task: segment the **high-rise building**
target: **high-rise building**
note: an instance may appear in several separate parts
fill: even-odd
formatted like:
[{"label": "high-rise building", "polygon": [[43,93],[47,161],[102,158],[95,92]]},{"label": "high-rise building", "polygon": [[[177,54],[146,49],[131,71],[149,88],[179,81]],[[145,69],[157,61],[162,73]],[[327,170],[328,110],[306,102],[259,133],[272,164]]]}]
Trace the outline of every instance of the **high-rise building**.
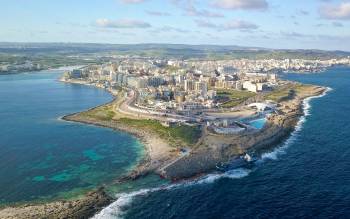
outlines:
[{"label": "high-rise building", "polygon": [[184,81],[184,87],[185,91],[193,91],[195,89],[195,85],[193,80],[188,80],[188,79]]},{"label": "high-rise building", "polygon": [[164,79],[161,77],[150,77],[148,80],[148,86],[158,87],[164,83]]},{"label": "high-rise building", "polygon": [[200,93],[201,96],[206,98],[207,96],[207,84],[204,82],[195,82],[195,90]]}]

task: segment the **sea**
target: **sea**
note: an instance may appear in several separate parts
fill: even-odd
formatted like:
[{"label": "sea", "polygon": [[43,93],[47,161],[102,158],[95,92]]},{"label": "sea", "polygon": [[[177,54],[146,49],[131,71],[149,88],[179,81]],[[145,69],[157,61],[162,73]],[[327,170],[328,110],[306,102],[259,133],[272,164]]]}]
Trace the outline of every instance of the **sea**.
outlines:
[{"label": "sea", "polygon": [[[336,67],[321,73],[313,74],[283,74],[283,78],[305,83],[325,86],[329,88],[327,94],[304,100],[304,114],[291,136],[274,149],[259,156],[256,162],[250,167],[229,170],[223,173],[212,173],[195,180],[178,183],[150,180],[137,186],[131,185],[121,189],[110,190],[117,200],[94,216],[94,218],[164,218],[181,219],[186,218],[195,219],[267,218],[350,218],[350,68]],[[23,200],[68,191],[77,188],[89,188],[109,179],[107,172],[117,175],[134,165],[142,155],[142,145],[130,136],[121,133],[99,128],[61,121],[56,119],[61,115],[90,107],[111,100],[110,96],[102,90],[81,86],[61,84],[54,80],[57,75],[53,73],[0,76],[0,157],[1,176],[0,181],[0,196],[3,201]],[[106,178],[88,182],[89,174],[85,178],[80,176],[86,171],[78,171],[83,159],[89,167],[88,170],[98,175],[101,171]],[[28,91],[32,89],[43,91],[36,94]],[[34,105],[28,103],[28,109],[22,105],[33,100]],[[30,99],[35,95],[44,96],[35,100]],[[39,85],[54,90],[38,89]],[[75,180],[65,177],[64,171]],[[46,104],[53,105],[48,109],[44,109]],[[125,160],[115,164],[113,160]],[[34,82],[35,86],[25,86]],[[125,141],[124,147],[119,145]],[[108,147],[109,153],[103,149]]]},{"label": "sea", "polygon": [[338,67],[316,74],[283,74],[283,78],[310,84],[326,86],[330,89],[326,94],[316,98],[309,98],[304,103],[304,110],[305,114],[300,120],[294,133],[274,150],[265,153],[260,156],[253,167],[247,168],[233,169],[223,173],[213,173],[193,181],[152,188],[147,188],[132,192],[115,194],[120,198],[94,217],[97,218],[152,218],[193,219],[270,218],[350,218],[350,84],[350,68]]},{"label": "sea", "polygon": [[62,75],[63,71],[43,71],[0,76],[0,204],[34,201],[43,201],[60,198],[68,198],[77,196],[87,191],[111,182],[134,167],[138,160],[142,158],[144,151],[142,146],[138,140],[127,134],[109,129],[69,122],[59,119],[64,115],[82,111],[110,101],[114,98],[105,90],[82,85],[65,84],[56,80]]}]

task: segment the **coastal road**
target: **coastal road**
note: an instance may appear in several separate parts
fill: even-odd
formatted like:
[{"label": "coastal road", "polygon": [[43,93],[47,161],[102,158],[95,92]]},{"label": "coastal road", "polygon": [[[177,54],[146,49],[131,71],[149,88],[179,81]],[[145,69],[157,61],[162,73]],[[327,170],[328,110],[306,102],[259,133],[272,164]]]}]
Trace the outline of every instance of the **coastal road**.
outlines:
[{"label": "coastal road", "polygon": [[135,117],[141,117],[150,119],[154,119],[162,121],[182,120],[185,121],[200,121],[201,117],[195,116],[184,116],[176,114],[168,113],[159,111],[151,110],[144,109],[136,106],[135,103],[139,94],[138,93],[137,91],[130,89],[127,96],[126,96],[124,101],[118,106],[117,107],[119,112],[134,116]]},{"label": "coastal road", "polygon": [[187,116],[181,115],[175,113],[171,113],[163,111],[159,111],[151,109],[143,108],[139,107],[135,105],[137,98],[138,100],[139,93],[135,90],[129,89],[126,95],[119,106],[116,106],[116,110],[122,113],[135,117],[140,118],[153,119],[165,122],[170,121],[189,121],[193,122],[206,121],[211,121],[217,118],[224,119],[239,119],[253,115],[256,111],[249,110],[245,110],[240,112],[220,113],[220,111],[212,110],[208,110],[208,115],[204,110],[205,114],[200,116],[194,115]]}]

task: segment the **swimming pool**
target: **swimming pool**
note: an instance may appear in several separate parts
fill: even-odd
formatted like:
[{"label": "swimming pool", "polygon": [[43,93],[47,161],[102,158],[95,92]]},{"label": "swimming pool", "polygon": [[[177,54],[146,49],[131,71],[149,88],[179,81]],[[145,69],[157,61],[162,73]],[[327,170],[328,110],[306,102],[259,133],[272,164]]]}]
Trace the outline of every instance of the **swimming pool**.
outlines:
[{"label": "swimming pool", "polygon": [[259,118],[261,119],[256,119],[248,122],[248,126],[249,125],[257,129],[262,129],[264,126],[267,120],[265,119],[267,118]]}]

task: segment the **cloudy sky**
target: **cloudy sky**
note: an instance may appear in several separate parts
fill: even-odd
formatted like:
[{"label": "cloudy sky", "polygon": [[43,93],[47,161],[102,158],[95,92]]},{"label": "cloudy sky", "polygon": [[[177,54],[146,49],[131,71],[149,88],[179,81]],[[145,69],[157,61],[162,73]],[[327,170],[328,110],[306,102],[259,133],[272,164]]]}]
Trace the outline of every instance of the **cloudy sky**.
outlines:
[{"label": "cloudy sky", "polygon": [[305,48],[336,50],[345,50],[350,51],[350,0],[0,0],[0,42],[82,42],[105,43],[172,43],[195,44],[209,44],[254,46],[272,48]]}]

